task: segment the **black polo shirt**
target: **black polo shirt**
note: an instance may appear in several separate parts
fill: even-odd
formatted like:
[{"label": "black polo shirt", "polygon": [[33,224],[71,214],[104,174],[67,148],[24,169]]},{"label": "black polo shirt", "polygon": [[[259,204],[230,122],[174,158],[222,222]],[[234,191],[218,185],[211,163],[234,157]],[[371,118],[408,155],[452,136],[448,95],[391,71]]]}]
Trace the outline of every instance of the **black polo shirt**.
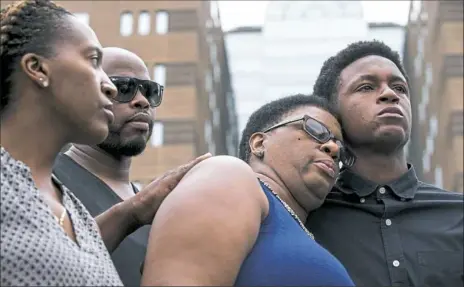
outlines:
[{"label": "black polo shirt", "polygon": [[409,171],[392,183],[384,185],[378,185],[348,170],[342,172],[336,185],[320,208],[310,214],[306,225],[315,236],[316,240],[334,254],[344,265],[357,286],[430,286],[463,287],[463,216],[463,194],[446,191],[418,180],[413,167],[409,165]]},{"label": "black polo shirt", "polygon": [[[105,211],[114,205],[122,201],[112,189],[105,183],[93,174],[66,155],[60,154],[56,159],[53,172],[56,177],[83,203],[92,216],[96,216]],[[141,274],[141,267],[144,261],[149,236],[150,226],[144,226],[125,238],[116,249],[112,252],[111,256],[114,264],[120,276],[124,286],[140,286]]]}]

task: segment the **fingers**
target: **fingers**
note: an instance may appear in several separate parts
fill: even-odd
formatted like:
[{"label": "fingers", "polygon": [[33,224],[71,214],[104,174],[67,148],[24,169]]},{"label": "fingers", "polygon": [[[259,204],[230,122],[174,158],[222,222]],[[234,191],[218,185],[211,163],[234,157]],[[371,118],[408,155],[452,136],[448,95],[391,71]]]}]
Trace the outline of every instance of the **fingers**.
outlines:
[{"label": "fingers", "polygon": [[212,156],[211,153],[207,153],[201,156],[200,156],[186,164],[179,167],[178,169],[174,170],[174,175],[176,179],[180,181],[184,175],[196,165],[202,161]]},{"label": "fingers", "polygon": [[207,153],[203,155],[202,155],[191,161],[183,166],[182,165],[183,170],[184,168],[188,170],[187,171],[191,169],[194,166],[200,162],[206,159],[211,157],[212,156],[211,153]]},{"label": "fingers", "polygon": [[134,217],[142,224],[149,224],[153,219],[153,217],[162,201],[178,184],[186,173],[192,169],[198,163],[212,156],[209,152],[207,154],[200,156],[186,164],[178,167],[167,172],[153,181],[135,196],[130,199],[134,202]]},{"label": "fingers", "polygon": [[152,183],[157,182],[167,182],[170,186],[174,185],[175,188],[175,186],[182,178],[186,173],[192,169],[195,165],[204,160],[211,157],[211,153],[207,153],[194,159],[186,164],[177,167],[168,171],[161,176],[158,177],[152,180]]}]

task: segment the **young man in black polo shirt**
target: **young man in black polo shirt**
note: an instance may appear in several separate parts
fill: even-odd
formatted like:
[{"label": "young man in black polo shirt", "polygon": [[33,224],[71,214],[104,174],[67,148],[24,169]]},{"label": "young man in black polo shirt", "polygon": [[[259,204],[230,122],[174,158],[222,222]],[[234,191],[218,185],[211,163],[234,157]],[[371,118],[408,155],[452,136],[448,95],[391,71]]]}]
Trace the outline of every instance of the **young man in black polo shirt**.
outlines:
[{"label": "young man in black polo shirt", "polygon": [[[118,95],[114,102],[113,109],[115,120],[109,127],[110,132],[108,138],[102,143],[96,146],[72,145],[65,153],[60,155],[55,162],[54,171],[55,176],[69,188],[82,202],[94,217],[112,206],[135,195],[139,191],[129,180],[129,171],[132,157],[142,153],[151,135],[152,131],[156,106],[160,104],[162,89],[158,84],[151,82],[148,71],[143,61],[136,55],[126,50],[118,48],[105,48],[102,67],[111,79],[118,89]],[[140,286],[141,268],[145,256],[149,233],[149,226],[144,226],[127,237],[112,254],[112,259],[125,286]],[[175,185],[171,178],[177,174],[185,174],[199,159],[185,166],[177,168],[161,177],[159,181],[152,182],[149,188],[155,188],[160,183],[172,189]],[[147,80],[142,82],[137,80]]]},{"label": "young man in black polo shirt", "polygon": [[358,159],[353,168],[341,172],[338,182],[321,207],[309,216],[307,226],[314,234],[317,241],[327,248],[344,264],[357,286],[463,286],[463,194],[450,192],[422,182],[417,179],[413,166],[407,163],[404,148],[410,136],[411,126],[411,109],[408,78],[397,53],[382,43],[374,41],[353,43],[324,63],[314,88],[315,95],[331,99],[339,105],[345,140],[352,148]]}]

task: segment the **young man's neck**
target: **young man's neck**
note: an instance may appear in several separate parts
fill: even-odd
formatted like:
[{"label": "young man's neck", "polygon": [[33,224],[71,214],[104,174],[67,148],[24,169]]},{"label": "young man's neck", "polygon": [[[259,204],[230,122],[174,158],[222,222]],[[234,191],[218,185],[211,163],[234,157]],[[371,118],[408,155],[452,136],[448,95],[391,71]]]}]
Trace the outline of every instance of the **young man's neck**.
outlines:
[{"label": "young man's neck", "polygon": [[393,154],[381,154],[365,149],[362,150],[354,150],[357,157],[356,164],[350,169],[354,172],[369,180],[378,184],[385,184],[393,181],[397,179],[407,172],[408,170],[406,158],[403,149]]},{"label": "young man's neck", "polygon": [[131,157],[126,157],[116,158],[98,147],[94,146],[80,145],[74,144],[69,150],[65,152],[65,154],[92,173],[101,178],[106,178],[113,181],[120,182],[129,182],[129,176],[131,161]]}]

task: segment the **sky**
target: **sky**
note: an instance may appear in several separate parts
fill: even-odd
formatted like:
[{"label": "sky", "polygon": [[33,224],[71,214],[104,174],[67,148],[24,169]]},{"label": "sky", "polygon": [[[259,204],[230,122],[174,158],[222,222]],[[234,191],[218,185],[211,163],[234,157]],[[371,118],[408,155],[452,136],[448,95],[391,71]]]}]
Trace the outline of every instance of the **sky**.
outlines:
[{"label": "sky", "polygon": [[[264,21],[266,7],[269,1],[227,1],[222,0],[218,1],[220,13],[221,22],[223,30],[226,31],[241,26],[249,26],[262,25]],[[410,1],[406,0],[388,1],[370,0],[372,1],[361,1],[363,8],[363,12],[365,19],[369,22],[391,22],[404,25],[407,23]]]}]

